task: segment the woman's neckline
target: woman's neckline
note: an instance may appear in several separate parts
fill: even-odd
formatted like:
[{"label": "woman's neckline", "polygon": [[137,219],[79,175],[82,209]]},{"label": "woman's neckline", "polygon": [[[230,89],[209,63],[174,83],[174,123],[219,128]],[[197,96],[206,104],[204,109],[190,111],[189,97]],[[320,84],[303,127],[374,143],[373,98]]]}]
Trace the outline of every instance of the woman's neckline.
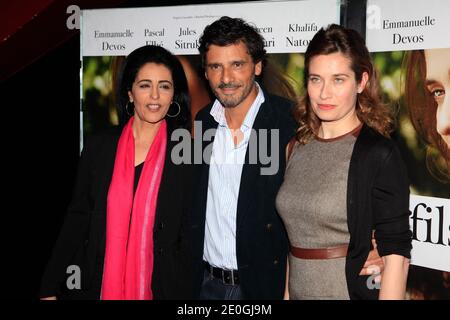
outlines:
[{"label": "woman's neckline", "polygon": [[363,122],[356,127],[350,131],[342,135],[332,138],[327,138],[329,139],[319,137],[318,135],[314,135],[315,139],[316,140],[322,142],[333,142],[342,139],[347,136],[352,135],[356,137],[358,136],[360,132],[363,125]]},{"label": "woman's neckline", "polygon": [[137,167],[142,167],[145,161],[142,162],[137,165],[135,165],[135,169],[139,168]]}]

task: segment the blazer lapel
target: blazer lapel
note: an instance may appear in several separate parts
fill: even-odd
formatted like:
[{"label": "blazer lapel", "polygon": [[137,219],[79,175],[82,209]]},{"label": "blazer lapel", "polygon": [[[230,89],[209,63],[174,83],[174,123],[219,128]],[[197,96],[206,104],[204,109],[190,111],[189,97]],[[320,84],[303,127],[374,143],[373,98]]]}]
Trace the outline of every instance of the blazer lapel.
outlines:
[{"label": "blazer lapel", "polygon": [[[256,188],[265,188],[261,183],[266,183],[265,179],[258,181],[257,180],[261,173],[262,166],[258,155],[257,164],[249,164],[249,146],[247,146],[245,161],[242,171],[239,192],[237,210],[237,232],[244,222],[248,212],[248,208],[253,198],[253,194],[256,192]],[[272,115],[269,95],[265,93],[265,101],[261,106],[255,119],[252,129],[256,131],[258,145],[257,149],[259,156],[260,133],[260,129],[270,129],[274,127],[274,120],[272,119]],[[268,143],[270,143],[270,139],[268,136]]]}]

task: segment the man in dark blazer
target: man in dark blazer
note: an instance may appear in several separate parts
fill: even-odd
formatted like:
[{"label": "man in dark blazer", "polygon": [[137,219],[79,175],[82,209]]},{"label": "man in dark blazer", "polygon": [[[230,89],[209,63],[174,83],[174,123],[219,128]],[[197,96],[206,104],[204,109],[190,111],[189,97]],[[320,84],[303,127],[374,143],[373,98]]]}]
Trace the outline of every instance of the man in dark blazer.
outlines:
[{"label": "man in dark blazer", "polygon": [[[282,299],[284,290],[287,256],[289,245],[285,230],[275,208],[275,197],[282,182],[285,164],[284,149],[295,132],[295,123],[291,115],[292,103],[286,99],[268,94],[255,82],[255,77],[261,75],[265,54],[263,39],[256,29],[240,19],[223,17],[206,28],[200,40],[200,49],[206,76],[217,100],[200,111],[196,116],[195,143],[201,140],[204,153],[204,161],[196,167],[197,188],[194,192],[194,204],[192,220],[192,245],[194,264],[194,297],[202,299]],[[202,139],[204,132],[210,129],[216,130],[212,141]],[[230,165],[219,162],[230,157],[245,160]],[[260,156],[261,152],[270,156],[270,164]]]}]

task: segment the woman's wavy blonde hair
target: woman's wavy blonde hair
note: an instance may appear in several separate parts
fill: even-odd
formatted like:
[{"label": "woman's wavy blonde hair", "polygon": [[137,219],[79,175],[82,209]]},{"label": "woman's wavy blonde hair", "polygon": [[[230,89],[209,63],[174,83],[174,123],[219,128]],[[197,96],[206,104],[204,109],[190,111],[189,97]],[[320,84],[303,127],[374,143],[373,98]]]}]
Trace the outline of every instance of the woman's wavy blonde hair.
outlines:
[{"label": "woman's wavy blonde hair", "polygon": [[318,55],[325,55],[340,52],[350,59],[351,63],[351,69],[354,71],[356,80],[359,84],[365,71],[368,75],[368,81],[363,91],[357,96],[356,109],[358,118],[367,125],[386,137],[389,137],[394,127],[394,121],[389,108],[381,102],[380,88],[376,71],[372,63],[370,55],[362,37],[354,30],[345,28],[336,24],[332,24],[325,28],[320,29],[315,35],[308,46],[305,55],[304,82],[306,95],[300,98],[294,111],[294,116],[298,124],[296,138],[300,144],[307,144],[317,133],[320,126],[320,120],[314,113],[310,104],[310,98],[307,90],[309,75],[309,66],[312,58]]}]

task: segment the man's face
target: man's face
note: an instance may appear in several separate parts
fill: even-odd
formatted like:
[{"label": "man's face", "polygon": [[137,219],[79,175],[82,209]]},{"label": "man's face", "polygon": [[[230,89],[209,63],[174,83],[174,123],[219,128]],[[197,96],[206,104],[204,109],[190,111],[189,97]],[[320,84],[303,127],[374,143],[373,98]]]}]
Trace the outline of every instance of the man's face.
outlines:
[{"label": "man's face", "polygon": [[254,64],[252,58],[248,52],[246,45],[242,41],[238,43],[224,46],[211,45],[206,54],[205,75],[216,97],[225,108],[232,108],[251,105],[256,97],[257,93],[255,85],[255,76],[260,75],[262,68],[262,62]]}]

